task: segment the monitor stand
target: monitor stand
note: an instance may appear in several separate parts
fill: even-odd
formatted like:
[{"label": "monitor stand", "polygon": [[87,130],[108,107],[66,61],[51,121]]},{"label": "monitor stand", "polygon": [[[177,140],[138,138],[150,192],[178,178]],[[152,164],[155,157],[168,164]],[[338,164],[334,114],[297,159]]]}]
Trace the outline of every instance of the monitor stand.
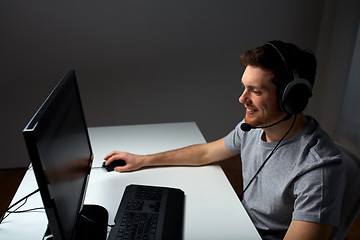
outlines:
[{"label": "monitor stand", "polygon": [[[75,235],[74,240],[105,240],[107,237],[108,215],[107,211],[104,207],[97,205],[83,205],[83,208],[80,214]],[[54,239],[51,233],[49,225],[42,240],[52,240]],[[85,218],[81,216],[87,217]]]}]

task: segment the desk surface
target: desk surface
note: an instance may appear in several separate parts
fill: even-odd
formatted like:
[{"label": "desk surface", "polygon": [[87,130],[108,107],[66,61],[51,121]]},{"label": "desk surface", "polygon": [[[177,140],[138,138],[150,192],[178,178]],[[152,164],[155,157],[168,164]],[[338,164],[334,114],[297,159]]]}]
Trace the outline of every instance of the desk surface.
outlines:
[{"label": "desk surface", "polygon": [[[108,172],[100,167],[106,154],[113,150],[127,151],[139,154],[149,154],[182,147],[193,144],[204,143],[205,140],[195,123],[182,123],[156,124],[89,128],[89,132],[94,155],[94,162],[89,181],[85,200],[85,204],[97,204],[106,208],[109,213],[109,223],[112,224],[125,187],[130,184],[142,184],[180,188],[185,192],[185,206],[184,239],[261,239],[219,165],[213,165],[198,167],[160,167],[143,169],[135,172],[127,173]],[[47,219],[44,210],[34,212],[11,214],[0,226],[0,239],[41,239],[47,225]],[[38,188],[31,168],[27,172],[14,197],[13,202]],[[29,198],[27,203],[19,210],[42,206],[41,195],[37,194]]]}]

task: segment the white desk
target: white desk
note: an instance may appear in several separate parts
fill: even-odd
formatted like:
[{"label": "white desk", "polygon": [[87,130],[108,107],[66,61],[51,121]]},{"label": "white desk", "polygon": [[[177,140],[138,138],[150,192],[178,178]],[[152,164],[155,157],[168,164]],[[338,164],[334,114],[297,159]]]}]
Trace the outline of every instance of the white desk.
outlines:
[{"label": "white desk", "polygon": [[[208,240],[229,239],[261,239],[219,165],[218,164],[200,167],[162,167],[150,168],[128,173],[107,172],[103,168],[92,168],[85,200],[85,204],[96,204],[105,207],[109,213],[109,223],[112,224],[125,187],[130,184],[143,184],[173,187],[182,189],[185,193],[185,204],[184,239],[204,239]],[[206,142],[195,123],[178,123],[89,128],[89,132],[94,154],[94,162],[93,167],[101,166],[104,155],[113,150],[127,151],[140,154],[154,153],[204,142]],[[46,213],[42,210],[38,212],[11,214],[0,226],[0,239],[41,239],[47,225]],[[12,201],[14,202],[37,188],[33,171],[29,169]],[[39,192],[37,194],[29,198],[27,203],[21,209],[43,206]]]}]

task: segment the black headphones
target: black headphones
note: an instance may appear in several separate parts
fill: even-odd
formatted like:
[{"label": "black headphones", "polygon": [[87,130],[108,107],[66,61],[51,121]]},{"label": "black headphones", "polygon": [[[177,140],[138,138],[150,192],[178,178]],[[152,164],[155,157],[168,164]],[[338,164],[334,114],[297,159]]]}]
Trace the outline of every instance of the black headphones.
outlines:
[{"label": "black headphones", "polygon": [[287,71],[285,84],[277,87],[279,105],[281,110],[289,114],[297,114],[303,111],[306,107],[308,103],[309,99],[312,95],[312,85],[309,80],[300,77],[296,68],[293,64],[289,64],[291,62],[284,57],[290,55],[291,48],[289,50],[285,43],[278,41],[271,41],[264,44],[273,47],[281,58]]}]

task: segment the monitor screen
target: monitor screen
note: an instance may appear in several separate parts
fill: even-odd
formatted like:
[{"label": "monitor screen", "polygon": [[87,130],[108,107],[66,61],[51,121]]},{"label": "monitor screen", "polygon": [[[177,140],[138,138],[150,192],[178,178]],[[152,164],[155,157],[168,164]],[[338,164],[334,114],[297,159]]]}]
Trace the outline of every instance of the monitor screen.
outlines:
[{"label": "monitor screen", "polygon": [[54,89],[24,129],[23,133],[32,165],[49,222],[49,227],[55,240],[60,239],[73,239],[75,232],[78,218],[83,205],[87,184],[93,158],[90,142],[74,70],[70,70]]}]

